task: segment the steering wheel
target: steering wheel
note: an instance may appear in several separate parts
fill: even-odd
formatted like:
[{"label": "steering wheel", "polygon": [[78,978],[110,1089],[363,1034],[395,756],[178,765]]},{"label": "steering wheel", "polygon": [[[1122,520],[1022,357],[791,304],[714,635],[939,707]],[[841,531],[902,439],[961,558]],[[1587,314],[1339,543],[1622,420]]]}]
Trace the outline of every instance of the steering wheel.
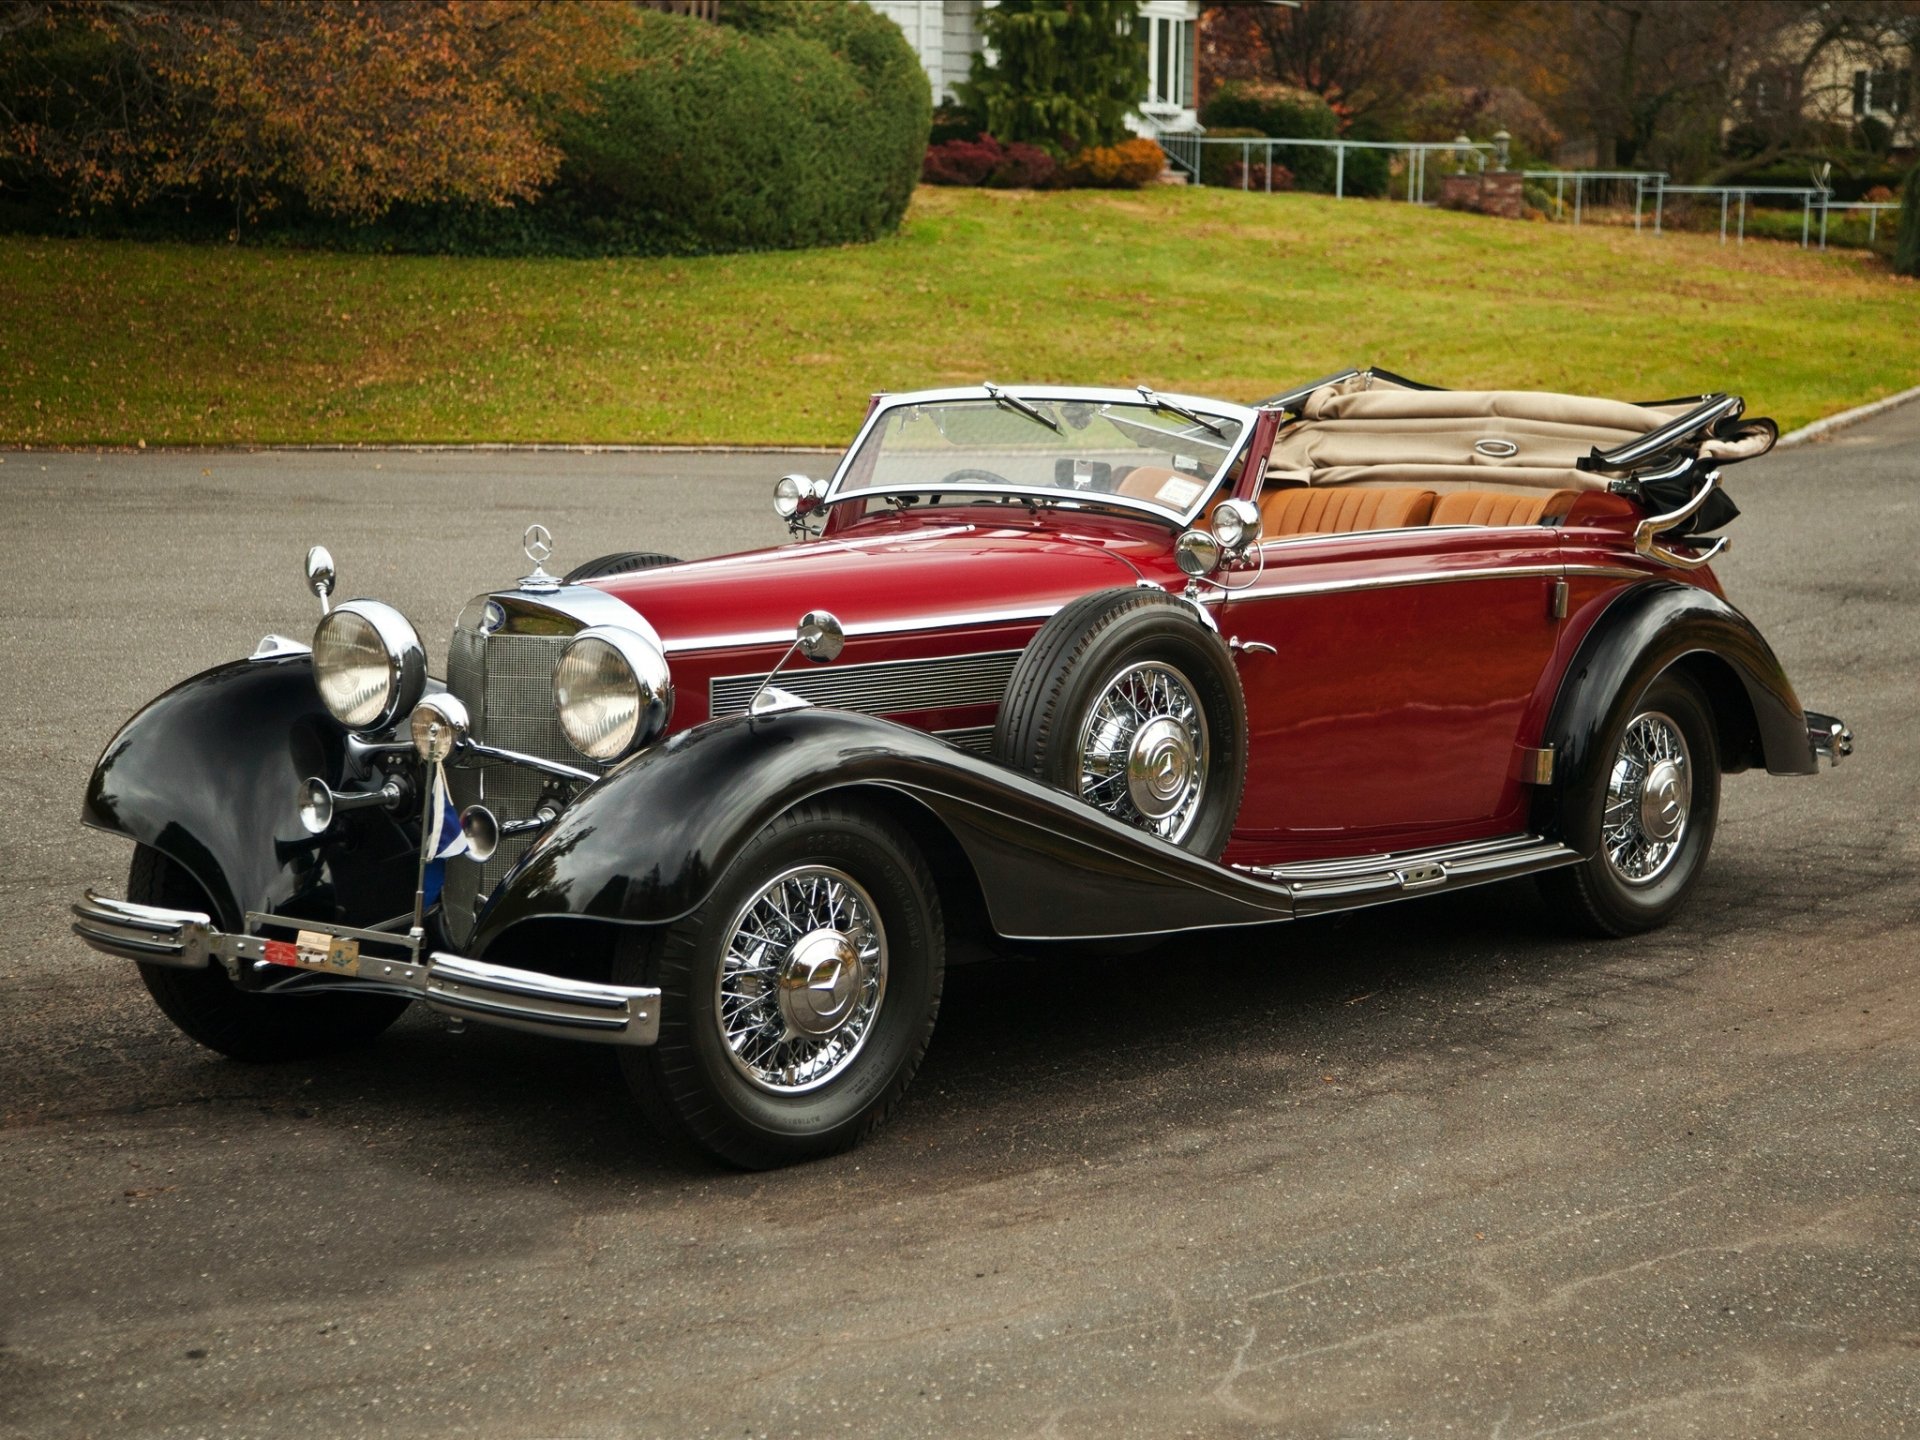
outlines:
[{"label": "steering wheel", "polygon": [[998,473],[984,468],[964,467],[947,473],[938,484],[945,485],[972,482],[982,482],[1014,488],[1013,483]]}]

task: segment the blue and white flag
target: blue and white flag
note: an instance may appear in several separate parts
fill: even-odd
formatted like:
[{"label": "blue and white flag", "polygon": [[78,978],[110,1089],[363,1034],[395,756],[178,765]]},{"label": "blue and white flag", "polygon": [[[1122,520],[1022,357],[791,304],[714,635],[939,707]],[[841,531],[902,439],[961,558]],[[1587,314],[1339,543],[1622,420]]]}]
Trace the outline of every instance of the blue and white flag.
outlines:
[{"label": "blue and white flag", "polygon": [[423,879],[424,904],[430,907],[437,901],[444,883],[446,859],[467,853],[468,845],[448,789],[443,764],[436,763],[433,768],[433,819],[425,843],[428,862]]}]

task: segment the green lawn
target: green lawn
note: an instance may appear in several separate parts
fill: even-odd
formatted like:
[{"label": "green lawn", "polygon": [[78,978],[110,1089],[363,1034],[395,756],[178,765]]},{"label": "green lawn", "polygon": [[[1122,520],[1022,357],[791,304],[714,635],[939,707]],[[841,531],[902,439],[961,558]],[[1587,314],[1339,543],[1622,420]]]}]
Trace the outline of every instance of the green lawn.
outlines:
[{"label": "green lawn", "polygon": [[901,236],[867,247],[691,260],[534,261],[383,257],[0,237],[0,444],[456,441],[838,443],[849,437],[870,391],[992,380],[1137,383],[1248,400],[1347,364],[1373,363],[1448,387],[1541,387],[1645,398],[1727,387],[1787,428],[1920,382],[1920,288],[1859,253],[1809,253],[1775,243],[1722,248],[1713,237],[1529,225],[1372,202],[1161,188],[1136,194],[921,191]]}]

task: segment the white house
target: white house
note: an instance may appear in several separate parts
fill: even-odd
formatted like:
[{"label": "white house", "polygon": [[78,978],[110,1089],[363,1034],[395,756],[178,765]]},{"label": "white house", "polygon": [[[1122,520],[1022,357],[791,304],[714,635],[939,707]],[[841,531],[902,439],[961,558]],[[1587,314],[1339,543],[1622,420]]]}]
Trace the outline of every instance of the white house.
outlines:
[{"label": "white house", "polygon": [[[1148,37],[1148,61],[1135,128],[1144,133],[1192,128],[1197,124],[1196,105],[1198,53],[1196,39],[1201,0],[1141,0],[1139,12]],[[868,0],[874,9],[898,22],[928,73],[937,103],[954,99],[954,86],[968,77],[974,56],[984,51],[978,16],[998,0]]]}]

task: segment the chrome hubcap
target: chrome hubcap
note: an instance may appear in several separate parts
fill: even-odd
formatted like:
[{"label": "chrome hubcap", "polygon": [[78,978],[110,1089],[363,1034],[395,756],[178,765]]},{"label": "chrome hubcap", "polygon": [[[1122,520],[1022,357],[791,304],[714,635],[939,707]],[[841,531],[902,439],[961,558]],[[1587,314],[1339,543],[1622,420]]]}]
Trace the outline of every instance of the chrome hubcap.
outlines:
[{"label": "chrome hubcap", "polygon": [[1205,717],[1190,682],[1178,669],[1158,661],[1138,663],[1121,671],[1109,683],[1090,710],[1080,741],[1080,793],[1084,799],[1111,816],[1176,842],[1191,828],[1205,787],[1208,732]]},{"label": "chrome hubcap", "polygon": [[1626,727],[1611,770],[1601,840],[1610,868],[1629,884],[1644,885],[1657,879],[1671,867],[1685,837],[1691,805],[1691,762],[1684,736],[1676,723],[1663,713],[1649,711],[1635,715]]},{"label": "chrome hubcap", "polygon": [[884,932],[869,894],[850,876],[829,866],[806,866],[778,875],[745,904],[732,922],[716,984],[715,1017],[729,1060],[751,1083],[772,1093],[795,1094],[818,1088],[845,1071],[864,1045],[885,994],[887,954]]}]

